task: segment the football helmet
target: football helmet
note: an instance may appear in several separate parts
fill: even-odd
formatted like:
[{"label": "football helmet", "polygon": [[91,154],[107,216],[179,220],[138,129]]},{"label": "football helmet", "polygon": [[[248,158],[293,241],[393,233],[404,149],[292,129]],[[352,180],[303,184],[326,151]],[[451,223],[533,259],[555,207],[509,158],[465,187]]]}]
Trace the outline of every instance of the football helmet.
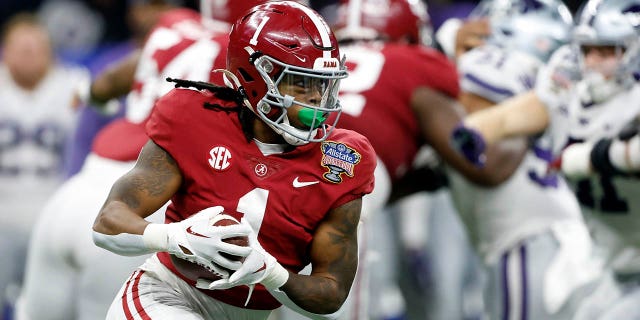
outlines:
[{"label": "football helmet", "polygon": [[[290,144],[298,145],[325,140],[338,120],[341,110],[338,99],[339,80],[348,77],[344,61],[340,56],[337,40],[322,17],[315,11],[301,4],[291,1],[267,2],[255,7],[232,26],[227,54],[227,69],[225,73],[225,81],[227,85],[239,90],[245,99],[245,105],[250,109]],[[287,82],[319,94],[318,102],[299,101],[290,95],[281,93],[279,87]],[[298,115],[300,122],[304,123],[307,128],[299,128],[291,125],[287,113],[288,108],[295,105],[302,107]],[[333,114],[337,115],[331,126],[324,122]]]},{"label": "football helmet", "polygon": [[571,41],[571,34],[573,23],[571,12],[561,0],[482,0],[469,15],[473,18],[488,18],[491,26],[491,34],[487,40],[488,43],[510,50],[515,50],[526,53],[540,60],[544,63],[558,47]]},{"label": "football helmet", "polygon": [[421,0],[342,0],[339,6],[336,22],[333,28],[339,40],[383,39],[391,42],[406,41],[414,44],[421,43],[427,45],[431,44],[432,34],[432,27],[426,4]]},{"label": "football helmet", "polygon": [[[574,48],[578,53],[580,67],[582,75],[582,80],[588,88],[593,102],[601,102],[621,91],[630,88],[640,77],[640,0],[590,0],[580,10],[578,22],[573,35]],[[616,59],[615,65],[606,67],[601,70],[590,70],[585,64],[585,58],[582,48],[586,46],[605,46],[614,48]],[[610,69],[606,71],[607,75],[602,74],[605,69]]]}]

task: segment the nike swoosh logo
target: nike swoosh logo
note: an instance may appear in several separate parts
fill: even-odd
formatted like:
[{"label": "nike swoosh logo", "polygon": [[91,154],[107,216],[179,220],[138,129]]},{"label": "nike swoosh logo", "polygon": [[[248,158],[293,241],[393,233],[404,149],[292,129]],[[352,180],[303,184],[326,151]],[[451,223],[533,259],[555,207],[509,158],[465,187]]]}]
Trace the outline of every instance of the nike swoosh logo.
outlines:
[{"label": "nike swoosh logo", "polygon": [[300,57],[294,54],[293,53],[294,57],[295,57],[302,62],[306,62],[306,57],[302,58],[304,57]]},{"label": "nike swoosh logo", "polygon": [[298,179],[299,179],[299,177],[296,177],[293,182],[293,187],[298,188],[304,187],[312,185],[317,184],[320,182],[318,181],[300,182]]},{"label": "nike swoosh logo", "polygon": [[202,234],[196,232],[192,230],[192,226],[189,226],[186,230],[186,232],[195,236],[206,238],[210,238],[209,237]]},{"label": "nike swoosh logo", "polygon": [[266,269],[266,264],[267,263],[263,262],[263,266],[252,273],[254,273],[254,274]]}]

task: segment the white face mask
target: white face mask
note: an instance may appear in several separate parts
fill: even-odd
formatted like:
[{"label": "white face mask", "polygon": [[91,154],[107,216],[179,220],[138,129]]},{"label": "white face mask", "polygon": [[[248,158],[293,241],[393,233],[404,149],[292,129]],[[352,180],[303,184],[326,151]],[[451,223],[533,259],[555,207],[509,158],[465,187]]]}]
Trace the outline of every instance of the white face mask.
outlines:
[{"label": "white face mask", "polygon": [[299,146],[304,145],[309,143],[309,141],[305,139],[299,138],[310,134],[311,137],[315,137],[318,129],[312,129],[311,133],[296,128],[291,125],[290,124],[287,116],[285,115],[282,123],[277,126],[267,122],[267,125],[272,128],[275,132],[283,137],[288,144],[295,146]]},{"label": "white face mask", "polygon": [[584,91],[580,92],[581,97],[584,102],[589,101],[598,104],[606,101],[620,92],[624,90],[623,86],[617,81],[615,77],[607,79],[602,72],[592,71],[587,71],[583,76],[582,81],[584,85]]},{"label": "white face mask", "polygon": [[620,57],[610,56],[612,57],[601,58],[596,60],[592,60],[588,58],[585,58],[585,71],[588,73],[599,73],[606,79],[610,79],[614,78],[620,66]]},{"label": "white face mask", "polygon": [[596,53],[588,53],[583,56],[583,72],[582,81],[584,85],[583,90],[579,90],[582,100],[598,104],[604,102],[624,90],[625,86],[620,78],[621,64],[623,52],[616,52],[616,54],[610,54],[603,56]]}]

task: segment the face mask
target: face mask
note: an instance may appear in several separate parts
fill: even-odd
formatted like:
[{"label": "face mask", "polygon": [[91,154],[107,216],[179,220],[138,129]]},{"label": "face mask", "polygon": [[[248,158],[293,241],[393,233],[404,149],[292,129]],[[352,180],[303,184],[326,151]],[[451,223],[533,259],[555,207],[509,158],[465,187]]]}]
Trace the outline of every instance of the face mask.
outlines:
[{"label": "face mask", "polygon": [[622,86],[615,79],[606,79],[604,75],[600,72],[590,71],[583,76],[583,82],[585,85],[584,90],[581,94],[583,101],[590,101],[597,104],[604,102],[623,90]]}]

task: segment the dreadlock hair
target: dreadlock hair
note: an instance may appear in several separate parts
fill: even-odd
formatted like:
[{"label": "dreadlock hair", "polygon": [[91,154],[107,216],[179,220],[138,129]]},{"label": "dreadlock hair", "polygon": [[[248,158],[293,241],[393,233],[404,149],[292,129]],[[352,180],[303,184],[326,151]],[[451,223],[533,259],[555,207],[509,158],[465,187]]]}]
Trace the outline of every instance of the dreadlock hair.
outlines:
[{"label": "dreadlock hair", "polygon": [[244,100],[243,94],[239,91],[232,88],[217,85],[207,82],[173,78],[167,77],[166,81],[175,83],[175,88],[194,88],[198,90],[206,90],[212,93],[218,98],[228,101],[234,101],[237,105],[234,107],[227,107],[216,104],[212,104],[206,101],[203,105],[204,109],[215,111],[222,111],[226,113],[235,112],[237,113],[242,127],[243,132],[248,142],[254,138],[253,128],[252,123],[256,116],[246,108],[242,107]]}]

